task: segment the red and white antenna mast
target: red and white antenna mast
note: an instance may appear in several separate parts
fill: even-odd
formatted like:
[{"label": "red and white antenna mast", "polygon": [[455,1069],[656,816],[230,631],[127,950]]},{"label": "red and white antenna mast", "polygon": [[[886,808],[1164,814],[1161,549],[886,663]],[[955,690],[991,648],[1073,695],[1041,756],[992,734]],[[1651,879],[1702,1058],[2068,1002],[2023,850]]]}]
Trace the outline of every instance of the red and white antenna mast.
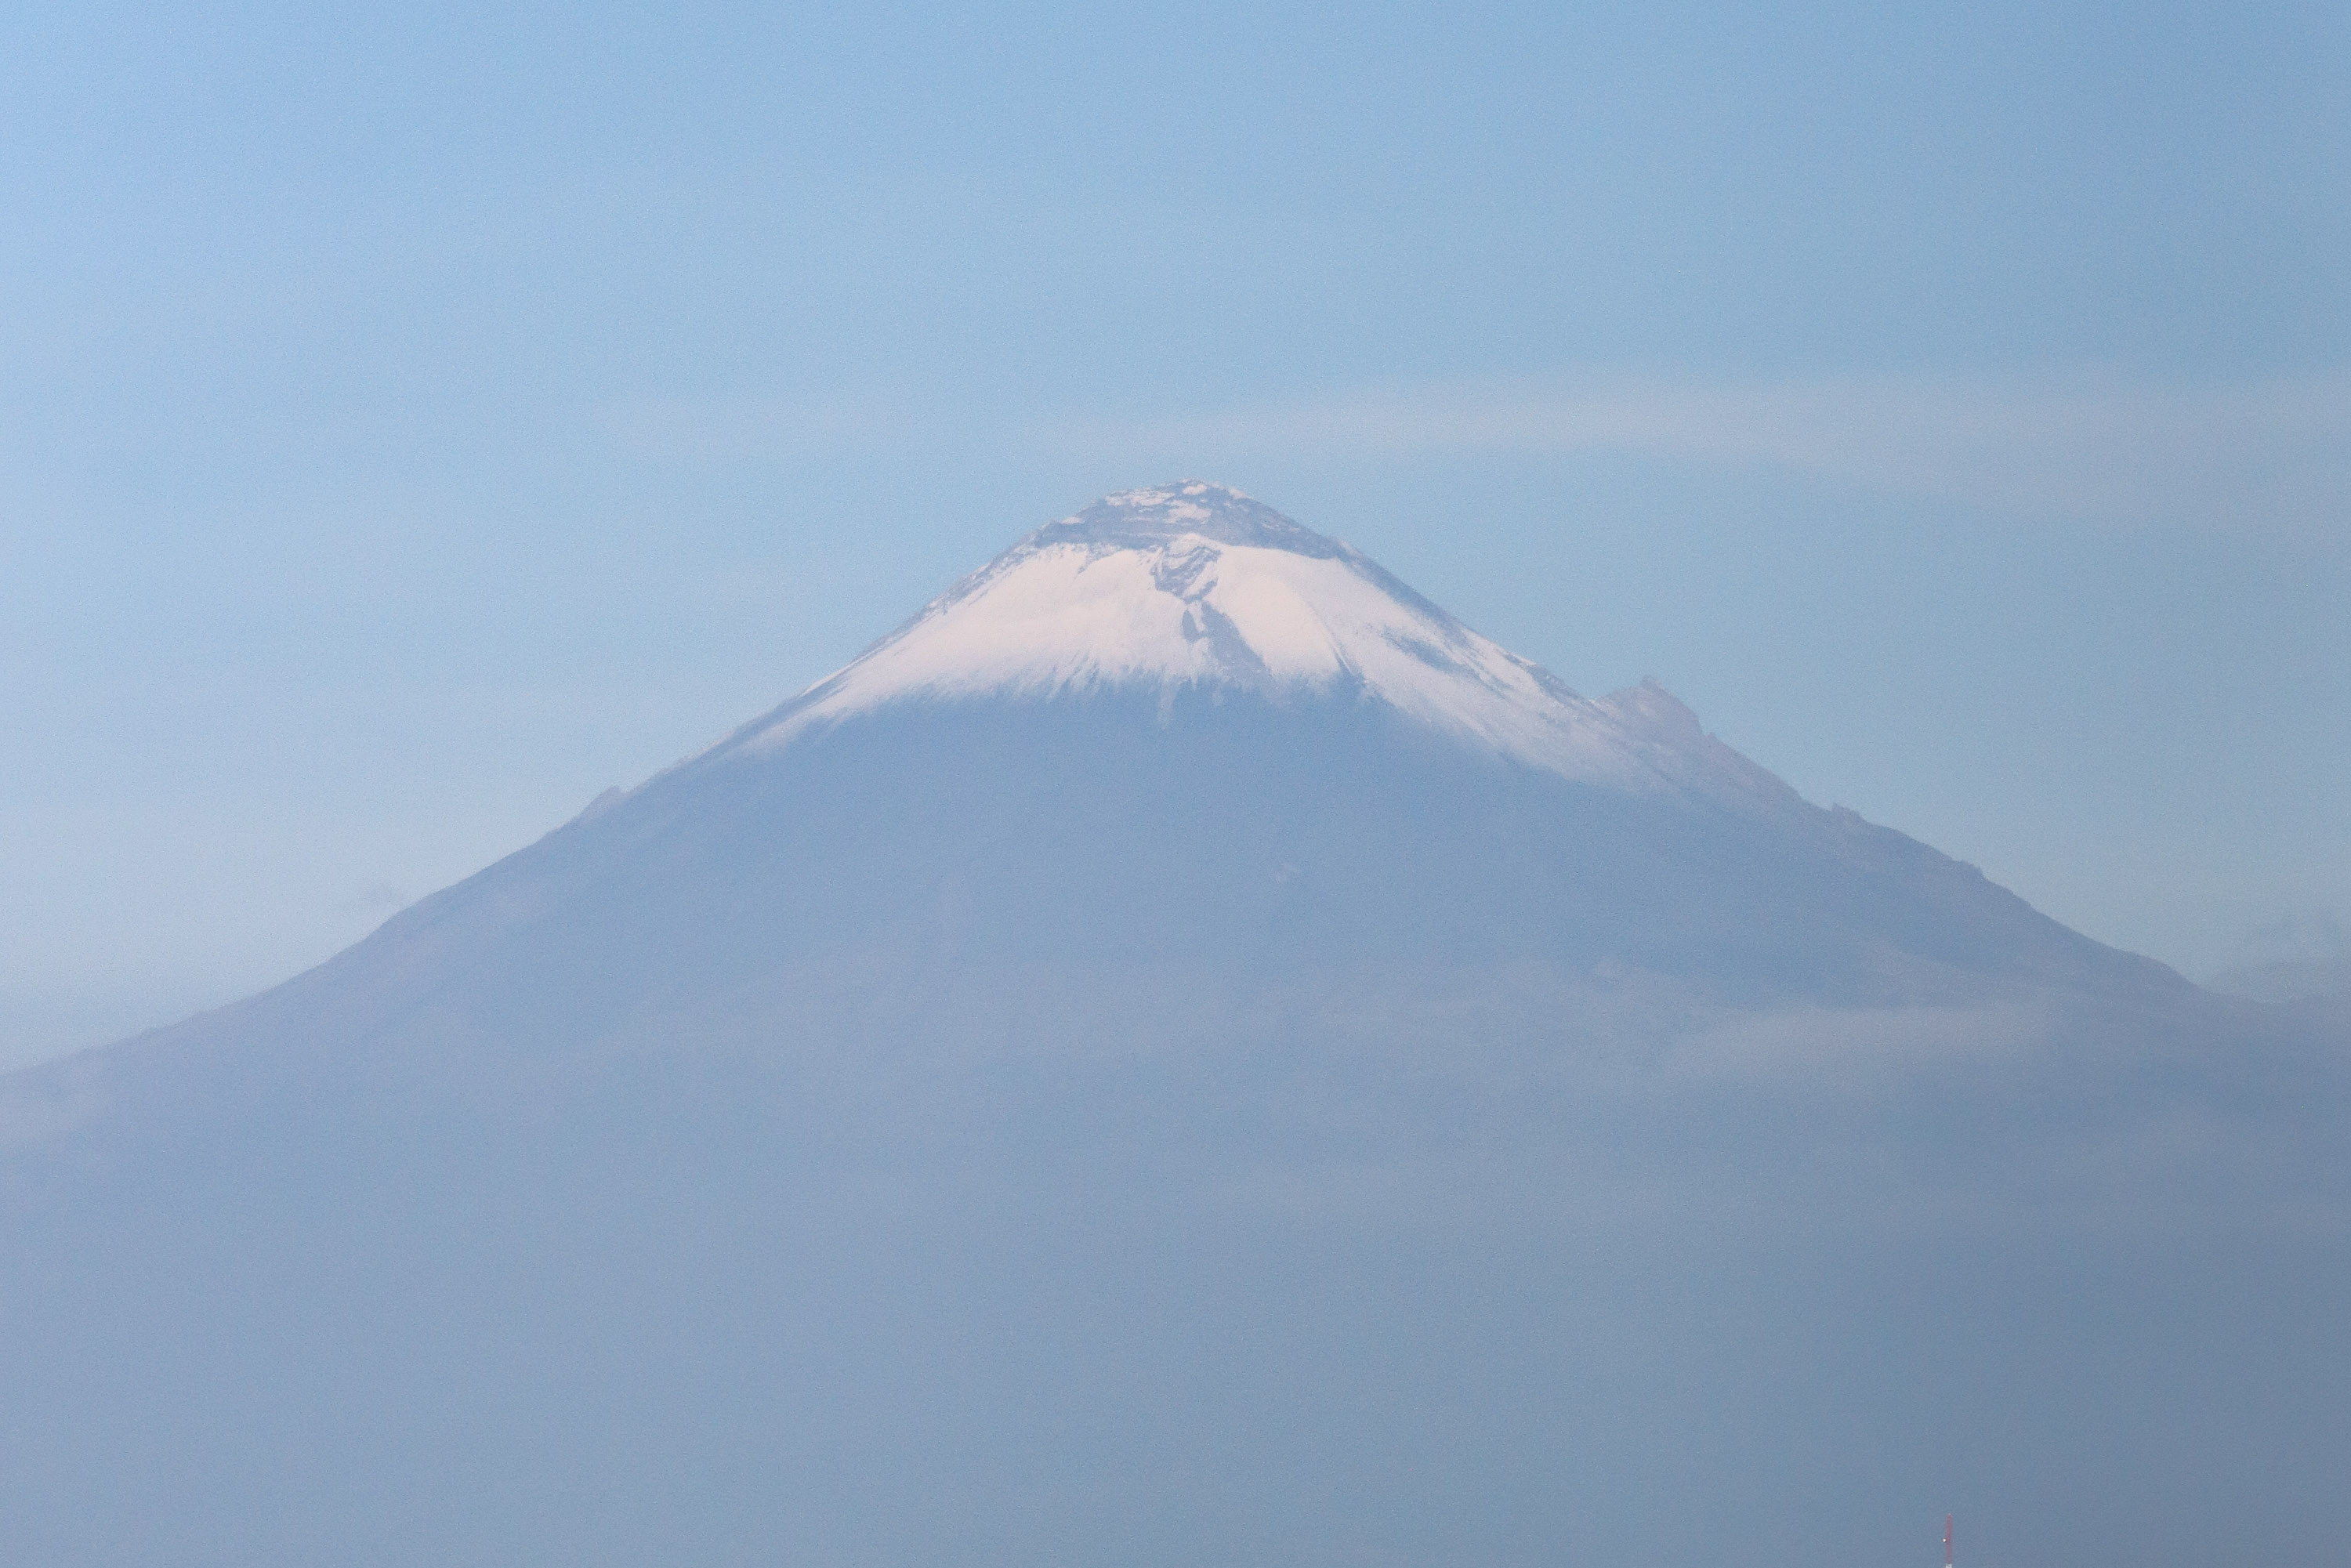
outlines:
[{"label": "red and white antenna mast", "polygon": [[1947,1514],[1944,1542],[1946,1550],[1946,1568],[1953,1568],[1953,1532],[1952,1515]]}]

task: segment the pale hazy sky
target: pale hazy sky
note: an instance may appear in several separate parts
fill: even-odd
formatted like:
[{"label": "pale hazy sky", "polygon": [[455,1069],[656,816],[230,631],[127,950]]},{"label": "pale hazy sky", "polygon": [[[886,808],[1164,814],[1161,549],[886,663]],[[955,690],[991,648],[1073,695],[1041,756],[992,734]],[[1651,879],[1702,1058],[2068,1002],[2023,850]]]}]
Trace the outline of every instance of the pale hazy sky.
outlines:
[{"label": "pale hazy sky", "polygon": [[1728,739],[1798,786],[1971,860],[2064,921],[2195,972],[2341,941],[2351,903],[2351,18],[2340,4],[1185,7],[105,6],[12,6],[0,92],[0,1061],[96,1040],[270,984],[818,677],[1022,531],[1116,487],[1191,475],[1228,482],[1362,548],[1468,622],[1593,693],[1655,674]]}]

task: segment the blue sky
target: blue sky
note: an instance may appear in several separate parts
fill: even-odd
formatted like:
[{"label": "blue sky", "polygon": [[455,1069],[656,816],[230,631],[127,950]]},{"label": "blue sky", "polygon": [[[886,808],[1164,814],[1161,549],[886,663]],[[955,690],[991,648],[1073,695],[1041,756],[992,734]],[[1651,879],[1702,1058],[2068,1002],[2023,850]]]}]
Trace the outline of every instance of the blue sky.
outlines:
[{"label": "blue sky", "polygon": [[1972,861],[2064,921],[2194,972],[2339,943],[2351,899],[2351,21],[2339,5],[874,7],[146,6],[16,6],[0,81],[0,1061],[93,1040],[267,985],[816,678],[1021,531],[1115,487],[1193,475],[1228,481],[1361,547],[1476,626],[1593,693],[1656,674],[1727,738],[1797,785]]}]

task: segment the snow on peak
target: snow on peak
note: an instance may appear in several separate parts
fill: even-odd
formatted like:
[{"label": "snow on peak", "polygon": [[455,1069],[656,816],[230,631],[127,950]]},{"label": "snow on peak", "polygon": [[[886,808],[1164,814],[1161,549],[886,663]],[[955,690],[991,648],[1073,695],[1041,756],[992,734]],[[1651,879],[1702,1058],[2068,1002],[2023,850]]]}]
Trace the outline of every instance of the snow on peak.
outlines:
[{"label": "snow on peak", "polygon": [[1347,553],[1344,547],[1305,528],[1238,490],[1204,481],[1186,480],[1172,485],[1113,493],[1075,515],[1039,529],[1023,545],[1072,543],[1124,548],[1149,548],[1191,535],[1217,544],[1281,549],[1319,559],[1330,559]]},{"label": "snow on peak", "polygon": [[1695,784],[1709,794],[1786,797],[1786,787],[1701,732],[1693,715],[1652,682],[1597,702],[1580,697],[1546,671],[1473,632],[1357,552],[1228,487],[1196,480],[1113,494],[1073,516],[1045,525],[944,594],[852,664],[739,734],[725,750],[768,751],[815,727],[897,704],[1000,697],[1043,698],[1141,690],[1169,699],[1185,687],[1249,691],[1278,701],[1315,695],[1381,702],[1434,728],[1531,766],[1631,788]]}]

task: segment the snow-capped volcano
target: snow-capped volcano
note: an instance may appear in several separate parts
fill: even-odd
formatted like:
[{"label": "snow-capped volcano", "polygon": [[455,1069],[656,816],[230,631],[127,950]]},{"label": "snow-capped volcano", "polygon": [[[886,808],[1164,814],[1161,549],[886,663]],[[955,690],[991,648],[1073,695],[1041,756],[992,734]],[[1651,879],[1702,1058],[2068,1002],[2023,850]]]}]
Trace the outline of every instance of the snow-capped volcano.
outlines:
[{"label": "snow-capped volcano", "polygon": [[1124,693],[1239,692],[1277,700],[1331,696],[1381,704],[1447,736],[1564,777],[1639,790],[1677,785],[1759,805],[1793,799],[1779,780],[1704,734],[1688,710],[1652,683],[1597,701],[1582,697],[1549,672],[1473,631],[1358,552],[1229,487],[1193,480],[1113,494],[1071,517],[1046,525],[955,586],[852,664],[740,733],[726,749],[768,751],[827,723],[908,703]]},{"label": "snow-capped volcano", "polygon": [[[2351,1291],[2351,1252],[2307,1249],[2345,1212],[2342,1042],[2301,1039],[2060,925],[1969,868],[1892,831],[1810,805],[1714,740],[1657,685],[1590,701],[1458,622],[1355,552],[1227,489],[1194,483],[1121,494],[1033,533],[841,671],[720,744],[398,915],[361,944],[268,993],[118,1047],[0,1079],[0,1503],[7,1563],[821,1563],[1717,1561],[1723,1521],[1807,1497],[1824,1526],[2033,1473],[2069,1529],[2043,1555],[2122,1561],[2116,1531],[2174,1497],[2239,1499],[2199,1561],[2345,1561],[2336,1517],[2280,1501],[2339,1491],[2347,1375],[2328,1302]],[[1757,1563],[1817,1562],[1821,1531],[1791,1527]],[[2094,1311],[2122,1279],[2155,1310]],[[2218,1365],[2226,1376],[2147,1380],[2140,1369]],[[1909,1420],[1920,1384],[1957,1424]],[[1884,1557],[1895,1527],[1829,1554]]]}]

